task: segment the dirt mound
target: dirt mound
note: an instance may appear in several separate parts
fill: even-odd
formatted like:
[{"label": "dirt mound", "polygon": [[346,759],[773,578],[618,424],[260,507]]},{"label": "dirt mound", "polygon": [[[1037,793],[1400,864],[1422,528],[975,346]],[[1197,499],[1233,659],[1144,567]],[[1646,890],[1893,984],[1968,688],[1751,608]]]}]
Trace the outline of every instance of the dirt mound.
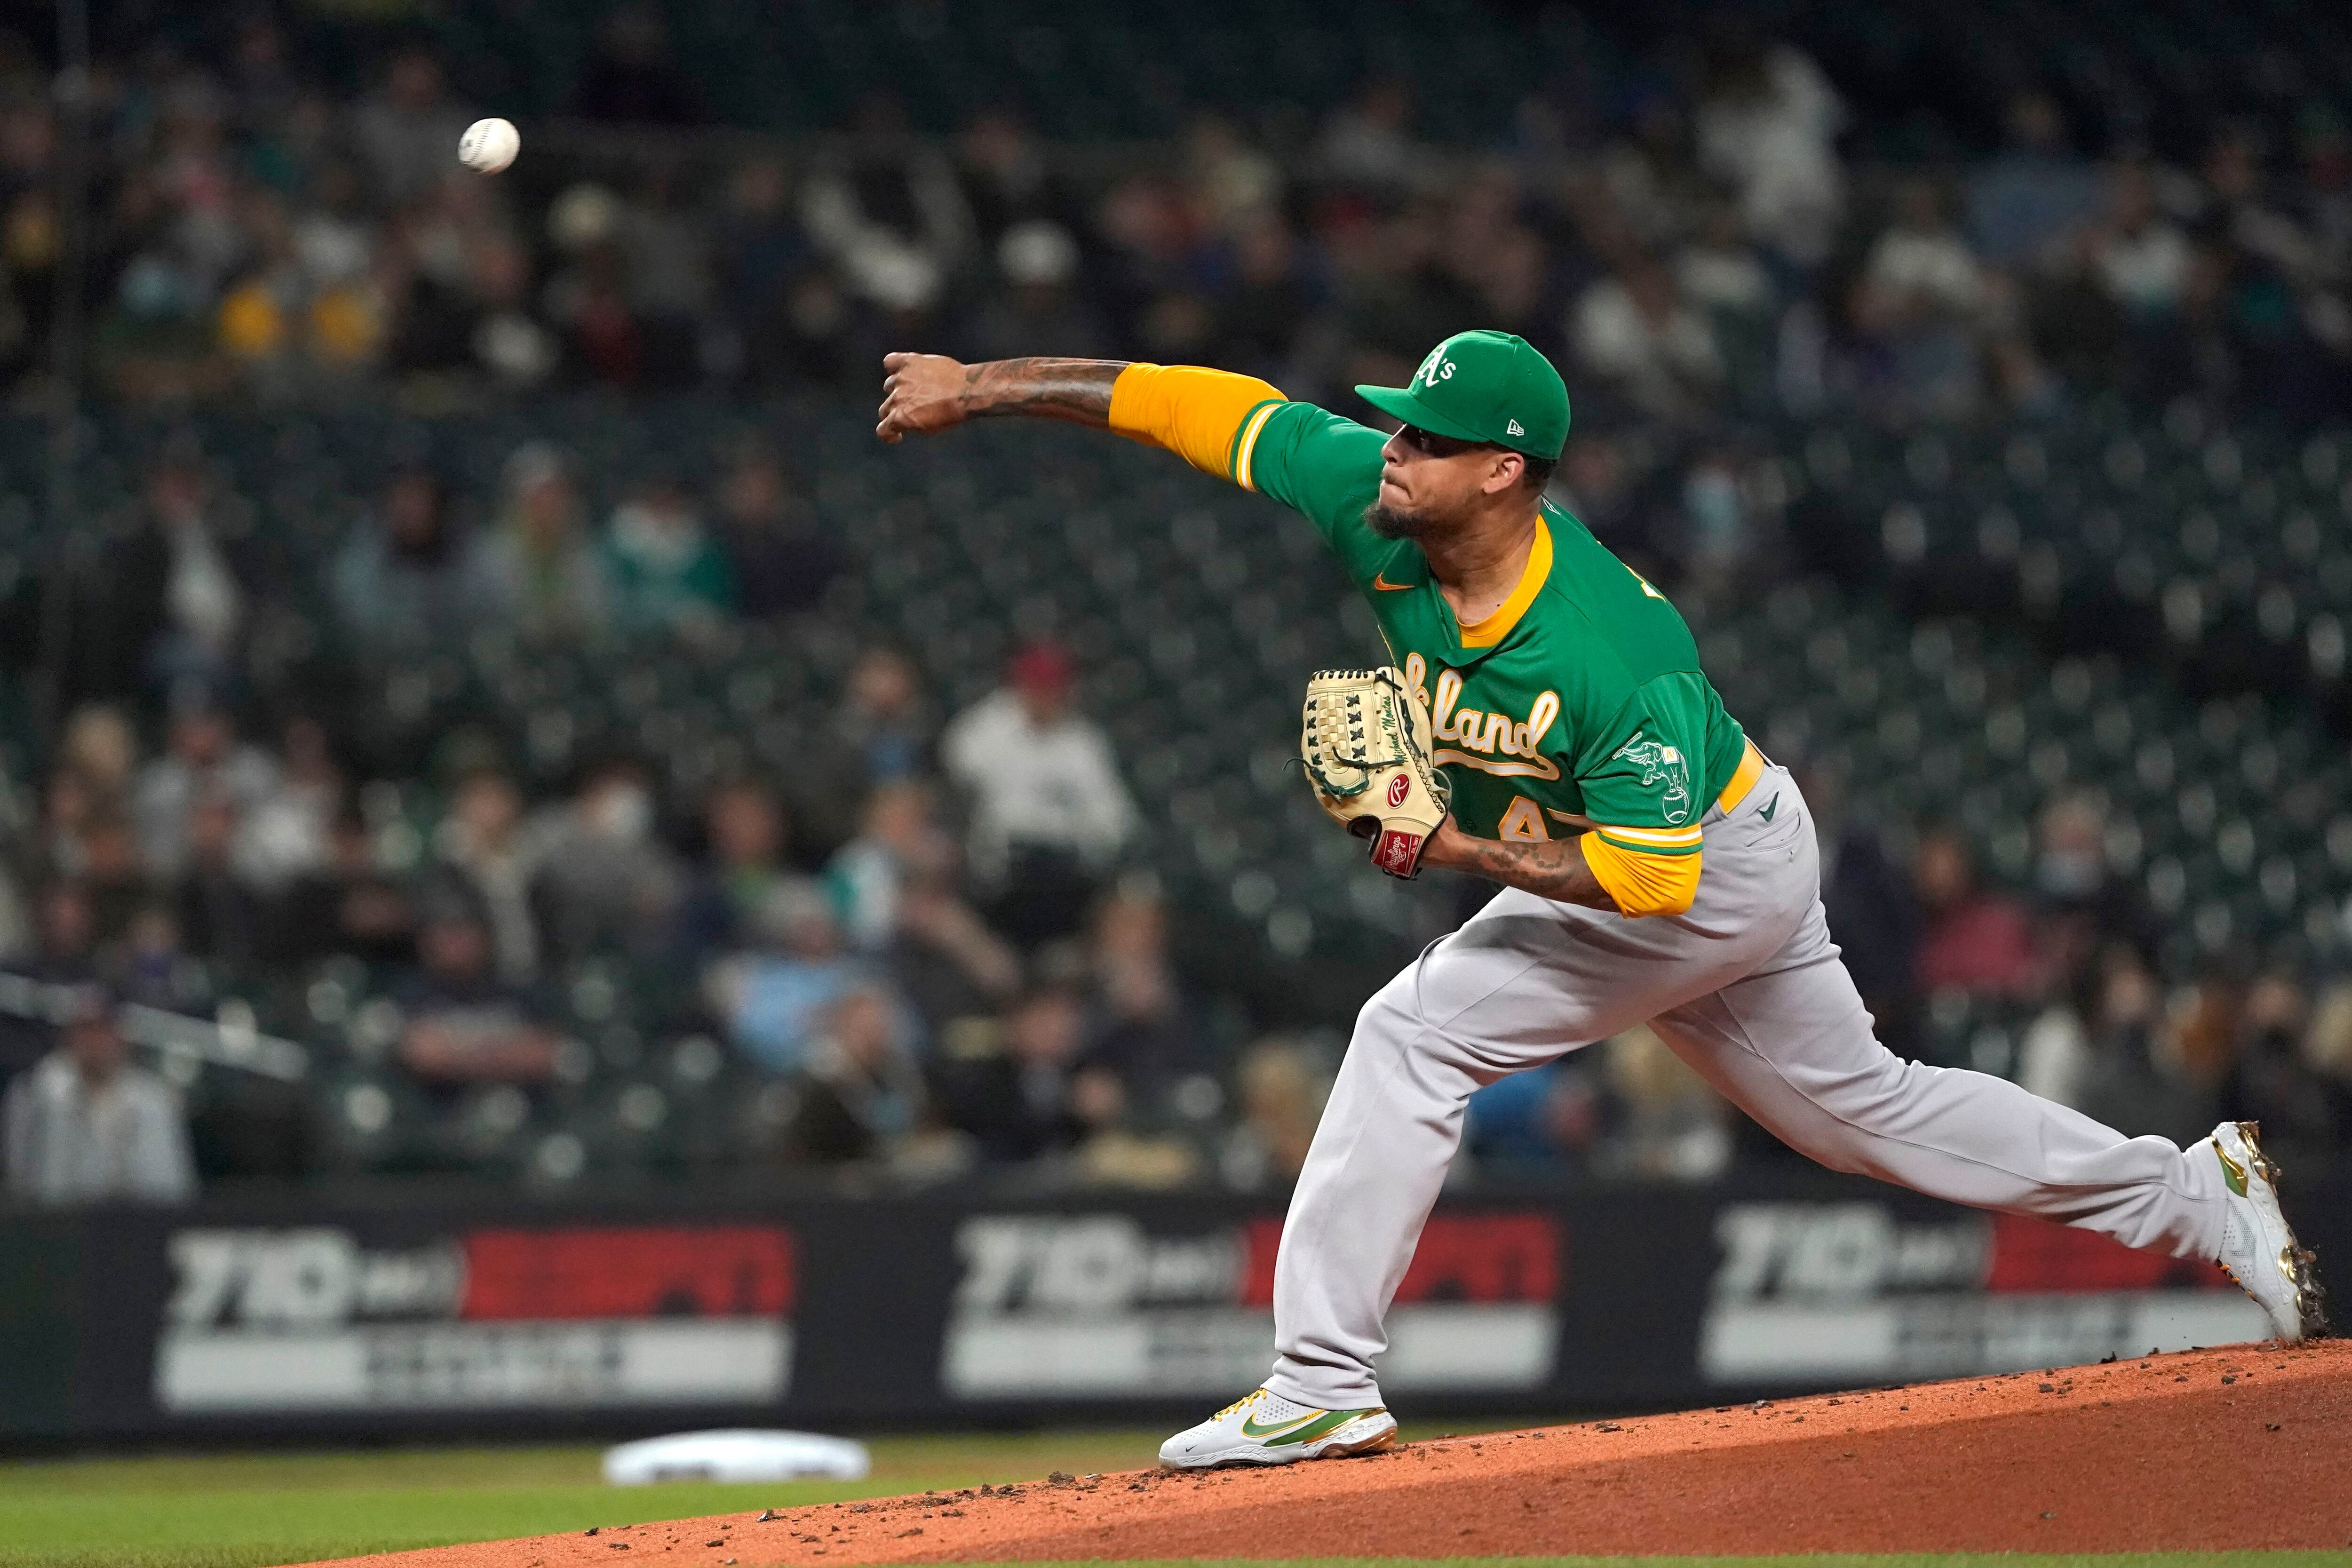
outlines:
[{"label": "dirt mound", "polygon": [[2352,1540],[2352,1342],[2291,1348],[2242,1346],[2074,1369],[1790,1400],[1415,1445],[1386,1456],[1254,1471],[1061,1478],[988,1493],[957,1492],[668,1523],[346,1560],[375,1568],[609,1568],[652,1552],[676,1563],[756,1565],[1026,1559],[1982,1551],[2093,1552],[2346,1547]]}]

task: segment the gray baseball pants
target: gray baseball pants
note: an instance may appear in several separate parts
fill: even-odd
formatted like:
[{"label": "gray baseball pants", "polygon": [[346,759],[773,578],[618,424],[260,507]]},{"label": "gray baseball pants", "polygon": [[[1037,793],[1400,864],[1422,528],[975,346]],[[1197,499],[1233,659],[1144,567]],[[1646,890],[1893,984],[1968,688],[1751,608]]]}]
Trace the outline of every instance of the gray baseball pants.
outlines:
[{"label": "gray baseball pants", "polygon": [[1787,771],[1770,765],[1729,815],[1709,808],[1699,889],[1686,915],[1631,920],[1507,889],[1376,994],[1364,1007],[1295,1191],[1281,1242],[1274,1294],[1278,1357],[1268,1387],[1307,1407],[1347,1410],[1381,1404],[1373,1361],[1387,1346],[1382,1322],[1460,1141],[1465,1103],[1475,1089],[1644,1022],[1710,1085],[1791,1146],[1833,1170],[1864,1173],[1964,1205],[2045,1216],[2181,1257],[2216,1258],[2225,1220],[2221,1168],[2157,1136],[2130,1138],[1998,1078],[1905,1061],[1885,1049],[1830,938],[1819,896],[1820,858],[1810,813]]}]

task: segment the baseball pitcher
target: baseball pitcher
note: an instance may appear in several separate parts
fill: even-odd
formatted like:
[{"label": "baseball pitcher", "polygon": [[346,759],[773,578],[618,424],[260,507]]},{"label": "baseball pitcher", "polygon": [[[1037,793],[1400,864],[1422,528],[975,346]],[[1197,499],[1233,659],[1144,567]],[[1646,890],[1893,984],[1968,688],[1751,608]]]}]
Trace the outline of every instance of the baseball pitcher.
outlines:
[{"label": "baseball pitcher", "polygon": [[1966,1205],[2042,1216],[2229,1269],[2288,1342],[2325,1331],[2314,1260],[2289,1232],[2252,1126],[2226,1122],[2194,1148],[2120,1133],[2000,1079],[1902,1060],[1882,1047],[1824,922],[1813,822],[1792,776],[1761,754],[1719,701],[1677,610],[1542,493],[1570,429],[1570,400],[1554,367],[1521,338],[1481,330],[1438,343],[1405,386],[1356,389],[1402,427],[1389,437],[1285,395],[1260,379],[1200,368],[1050,358],[965,364],[934,355],[890,354],[877,432],[886,443],[982,417],[1024,415],[1077,423],[1168,448],[1203,471],[1276,499],[1313,523],[1374,612],[1391,654],[1387,668],[1318,674],[1308,689],[1302,740],[1310,785],[1387,873],[1449,867],[1504,884],[1506,889],[1367,1002],[1293,1196],[1274,1287],[1277,1358],[1265,1385],[1163,1446],[1163,1465],[1191,1468],[1375,1452],[1394,1439],[1375,1373],[1388,1309],[1460,1139],[1465,1101],[1477,1088],[1644,1022],[1714,1088],[1811,1159]]}]

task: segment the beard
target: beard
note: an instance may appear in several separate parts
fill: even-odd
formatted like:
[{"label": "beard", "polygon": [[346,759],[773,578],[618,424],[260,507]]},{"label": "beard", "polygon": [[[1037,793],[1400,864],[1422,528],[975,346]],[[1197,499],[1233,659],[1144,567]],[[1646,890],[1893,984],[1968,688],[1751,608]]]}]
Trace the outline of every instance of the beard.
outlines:
[{"label": "beard", "polygon": [[1366,526],[1377,535],[1386,540],[1420,542],[1439,530],[1438,522],[1425,512],[1391,508],[1376,501],[1366,508],[1361,519]]}]

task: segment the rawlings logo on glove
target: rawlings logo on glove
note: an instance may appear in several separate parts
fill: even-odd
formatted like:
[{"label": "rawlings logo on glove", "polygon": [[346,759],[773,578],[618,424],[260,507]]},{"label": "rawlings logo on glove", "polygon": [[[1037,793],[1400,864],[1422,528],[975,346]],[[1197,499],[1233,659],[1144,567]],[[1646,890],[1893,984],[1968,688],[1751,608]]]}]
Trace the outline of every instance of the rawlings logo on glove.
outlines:
[{"label": "rawlings logo on glove", "polygon": [[1416,875],[1423,845],[1447,813],[1451,787],[1431,761],[1431,721],[1427,709],[1394,668],[1318,671],[1309,679],[1303,711],[1302,753],[1307,777],[1324,811],[1357,837],[1371,840],[1370,859],[1381,871],[1407,879]]}]

